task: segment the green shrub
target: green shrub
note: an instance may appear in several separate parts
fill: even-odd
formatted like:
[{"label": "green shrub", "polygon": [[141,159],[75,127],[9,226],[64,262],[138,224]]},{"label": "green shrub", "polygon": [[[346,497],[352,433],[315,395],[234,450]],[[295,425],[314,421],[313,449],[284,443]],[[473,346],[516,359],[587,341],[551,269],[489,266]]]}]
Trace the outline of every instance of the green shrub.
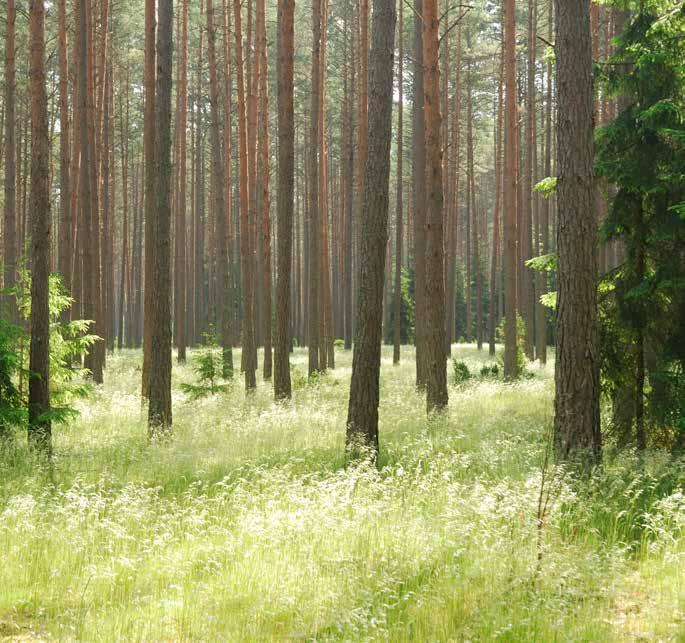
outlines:
[{"label": "green shrub", "polygon": [[471,374],[465,362],[452,359],[453,369],[453,380],[454,384],[458,385],[462,384],[471,379]]}]

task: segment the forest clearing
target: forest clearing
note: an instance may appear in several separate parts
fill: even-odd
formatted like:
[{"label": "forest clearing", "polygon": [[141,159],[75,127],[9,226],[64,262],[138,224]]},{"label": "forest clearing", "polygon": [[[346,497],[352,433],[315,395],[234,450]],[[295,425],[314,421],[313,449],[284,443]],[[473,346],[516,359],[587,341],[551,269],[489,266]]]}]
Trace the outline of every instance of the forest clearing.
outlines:
[{"label": "forest clearing", "polygon": [[[250,401],[236,385],[227,395],[192,403],[179,390],[180,382],[192,380],[192,353],[187,366],[174,368],[175,438],[167,444],[148,443],[136,387],[140,355],[128,350],[111,360],[109,382],[81,407],[82,416],[57,436],[52,475],[35,472],[23,458],[2,465],[0,616],[3,635],[25,640],[48,638],[88,640],[253,640],[257,639],[602,641],[679,640],[683,633],[685,499],[682,494],[684,470],[656,452],[639,472],[620,458],[610,459],[591,491],[579,491],[559,474],[549,482],[549,508],[540,533],[536,522],[547,431],[550,424],[553,392],[552,366],[531,369],[532,377],[512,386],[486,379],[451,387],[450,412],[437,422],[428,423],[413,384],[410,361],[393,368],[390,350],[383,352],[380,428],[383,439],[379,467],[344,466],[345,411],[351,360],[340,350],[340,366],[312,386],[295,387],[291,405],[274,404],[268,386],[261,383]],[[469,344],[455,351],[474,373],[491,361]],[[292,361],[297,372],[306,372],[306,352],[298,349]]]},{"label": "forest clearing", "polygon": [[288,0],[1,0],[0,183],[0,638],[15,641],[609,641],[685,641],[685,2],[679,0]]}]

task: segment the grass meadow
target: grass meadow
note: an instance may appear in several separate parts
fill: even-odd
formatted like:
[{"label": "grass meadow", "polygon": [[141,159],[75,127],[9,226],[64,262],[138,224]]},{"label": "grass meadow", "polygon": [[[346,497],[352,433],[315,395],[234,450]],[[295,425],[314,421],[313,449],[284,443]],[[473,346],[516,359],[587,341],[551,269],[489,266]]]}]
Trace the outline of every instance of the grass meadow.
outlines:
[{"label": "grass meadow", "polygon": [[[0,636],[18,640],[163,641],[345,640],[350,641],[685,641],[685,465],[654,451],[638,467],[632,455],[608,453],[603,470],[589,483],[578,484],[569,473],[544,464],[553,412],[553,366],[528,365],[531,376],[515,384],[479,377],[451,387],[449,412],[427,421],[424,398],[415,390],[413,349],[403,346],[401,366],[393,367],[391,347],[383,347],[379,467],[345,463],[343,445],[352,354],[337,348],[337,369],[307,385],[305,350],[294,352],[294,394],[291,403],[274,404],[271,383],[259,381],[257,391],[247,399],[239,376],[228,392],[192,403],[179,386],[194,379],[192,351],[187,366],[174,366],[174,436],[170,441],[149,443],[139,397],[141,353],[128,351],[109,357],[105,385],[78,402],[79,418],[54,430],[55,458],[52,470],[40,469],[20,447],[0,461]],[[492,359],[471,345],[458,345],[452,352],[476,373]]]}]

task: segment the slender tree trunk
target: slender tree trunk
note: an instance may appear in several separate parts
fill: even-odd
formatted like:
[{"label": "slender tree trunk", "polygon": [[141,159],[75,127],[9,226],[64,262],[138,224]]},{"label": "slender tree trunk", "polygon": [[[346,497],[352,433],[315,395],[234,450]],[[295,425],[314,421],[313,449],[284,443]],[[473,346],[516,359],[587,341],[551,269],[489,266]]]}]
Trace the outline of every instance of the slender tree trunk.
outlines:
[{"label": "slender tree trunk", "polygon": [[309,157],[309,280],[308,288],[309,294],[308,337],[309,356],[308,369],[310,377],[320,369],[319,358],[319,344],[320,340],[319,311],[320,259],[319,243],[320,235],[319,230],[320,222],[318,185],[318,177],[319,165],[317,157],[317,148],[319,124],[319,91],[321,31],[321,0],[312,0],[313,41],[312,50],[311,79],[311,91]]},{"label": "slender tree trunk", "polygon": [[396,191],[396,221],[395,266],[394,309],[393,350],[393,364],[399,364],[400,360],[401,330],[402,291],[403,225],[403,104],[404,97],[403,60],[403,28],[404,24],[403,17],[403,2],[399,2],[399,21],[398,88],[397,141],[397,168]]},{"label": "slender tree trunk", "polygon": [[30,0],[29,9],[29,88],[31,111],[31,171],[30,206],[32,227],[31,244],[31,265],[32,269],[30,329],[31,333],[29,367],[30,371],[28,404],[29,420],[28,437],[29,445],[45,456],[51,457],[51,436],[49,379],[50,343],[49,290],[50,255],[50,208],[49,165],[50,149],[45,81],[45,9],[43,0]]},{"label": "slender tree trunk", "polygon": [[446,382],[445,341],[445,295],[444,282],[443,219],[442,215],[443,199],[442,168],[440,138],[441,125],[440,102],[438,16],[437,0],[423,0],[423,45],[425,121],[427,202],[426,215],[426,273],[425,292],[426,314],[426,383],[428,412],[439,411],[448,405],[448,395]]},{"label": "slender tree trunk", "polygon": [[258,128],[260,180],[257,188],[260,192],[260,207],[262,267],[262,295],[263,299],[262,308],[262,319],[264,344],[263,379],[270,379],[272,374],[272,326],[271,239],[271,224],[269,183],[270,173],[269,169],[268,84],[267,47],[264,0],[257,0],[257,43],[259,70],[259,124]]},{"label": "slender tree trunk", "polygon": [[458,235],[459,209],[460,172],[461,116],[461,86],[462,28],[460,20],[457,30],[456,74],[453,100],[454,104],[452,117],[451,140],[452,153],[450,166],[452,177],[451,198],[448,204],[447,231],[447,247],[448,255],[446,259],[447,268],[446,289],[446,356],[450,356],[452,343],[457,339],[456,326],[456,259]]},{"label": "slender tree trunk", "polygon": [[517,342],[516,268],[517,214],[517,143],[516,127],[517,117],[515,26],[515,0],[505,0],[504,11],[504,29],[505,111],[504,205],[504,215],[505,331],[504,377],[509,380],[518,378]]},{"label": "slender tree trunk", "polygon": [[[155,238],[154,240],[155,200],[154,188],[155,180],[155,78],[156,74],[155,67],[156,0],[145,0],[145,55],[144,78],[145,103],[144,112],[144,164],[145,260],[144,320],[150,321],[152,314],[152,300],[154,294],[151,287],[154,262]],[[150,323],[143,323],[143,361],[141,394],[144,399],[148,398],[152,330]]]},{"label": "slender tree trunk", "polygon": [[223,377],[231,377],[233,373],[232,342],[231,329],[232,325],[231,314],[232,291],[229,264],[227,240],[227,229],[228,225],[225,198],[224,174],[225,166],[221,151],[219,100],[216,48],[216,31],[214,20],[213,0],[207,0],[206,5],[208,56],[210,81],[210,123],[212,158],[212,165],[214,208],[217,225],[216,242],[218,253],[218,274],[219,296],[217,303],[217,315],[223,358]]},{"label": "slender tree trunk", "polygon": [[248,189],[248,150],[245,91],[244,64],[242,33],[242,21],[240,0],[234,0],[233,4],[234,12],[234,27],[236,46],[236,59],[238,90],[238,120],[240,147],[240,235],[241,257],[241,285],[243,301],[242,361],[244,368],[246,390],[250,391],[256,388],[256,362],[251,357],[254,351],[253,276],[253,261],[249,217],[250,207]]},{"label": "slender tree trunk", "polygon": [[381,355],[383,279],[385,271],[385,254],[388,236],[390,153],[392,133],[392,98],[394,41],[396,14],[394,0],[373,0],[374,9],[370,73],[369,128],[374,134],[370,141],[365,171],[365,188],[361,221],[361,262],[358,307],[358,325],[354,350],[347,423],[347,449],[353,451],[361,447],[371,448],[374,459],[378,451],[378,417],[380,361]]},{"label": "slender tree trunk", "polygon": [[[70,198],[71,191],[70,170],[70,133],[69,110],[67,34],[66,0],[58,0],[58,13],[59,35],[58,40],[59,62],[59,68],[60,154],[60,200],[59,223],[58,269],[62,276],[63,282],[68,291],[72,291],[71,279],[72,241]],[[67,320],[70,312],[64,311],[63,320]]]},{"label": "slender tree trunk", "polygon": [[589,6],[589,0],[573,3],[556,0],[556,56],[558,91],[557,142],[558,168],[557,204],[558,210],[557,242],[558,252],[558,290],[555,419],[555,448],[558,459],[579,457],[587,467],[597,463],[601,456],[601,442],[599,404],[599,356],[597,310],[597,231],[594,195],[593,158],[593,88]]},{"label": "slender tree trunk", "polygon": [[291,397],[291,386],[288,343],[291,319],[290,301],[294,191],[294,98],[293,70],[294,48],[294,0],[279,0],[278,5],[278,133],[279,143],[277,223],[278,261],[276,304],[276,325],[274,359],[274,392],[276,399],[286,399]]},{"label": "slender tree trunk", "polygon": [[187,146],[187,107],[188,103],[187,90],[188,36],[188,0],[182,0],[181,36],[180,57],[179,61],[180,73],[180,85],[178,89],[178,112],[177,116],[179,145],[179,194],[176,214],[175,237],[175,263],[174,276],[175,294],[174,298],[175,310],[174,318],[177,349],[179,363],[184,363],[186,359],[187,334],[186,329],[186,295],[187,291],[186,280],[186,249],[187,245],[186,232]]},{"label": "slender tree trunk", "polygon": [[[16,8],[14,0],[7,0],[5,40],[5,66],[4,70],[5,108],[5,128],[4,201],[3,244],[3,254],[4,276],[3,285],[5,289],[12,287],[16,281],[16,260],[17,244],[16,235],[17,219],[16,186],[17,182],[16,161],[17,152],[16,131],[16,105],[15,38]],[[1,303],[7,307],[8,319],[13,322],[17,322],[17,312],[13,297],[7,296]]]},{"label": "slender tree trunk", "polygon": [[426,136],[424,106],[424,78],[423,27],[423,0],[414,0],[414,42],[413,51],[414,61],[412,131],[412,184],[415,284],[415,334],[416,356],[416,388],[423,389],[426,385],[426,303],[425,298],[426,282]]},{"label": "slender tree trunk", "polygon": [[155,250],[154,255],[152,315],[149,320],[152,324],[150,369],[148,423],[151,436],[170,432],[172,421],[171,394],[171,267],[170,263],[171,219],[170,197],[171,191],[171,113],[173,26],[173,0],[167,0],[158,7],[158,18],[156,67],[157,71],[155,105],[155,194],[156,198],[154,227]]},{"label": "slender tree trunk", "polygon": [[497,316],[497,303],[499,295],[499,287],[501,275],[500,270],[500,244],[502,189],[502,136],[503,92],[504,58],[502,49],[500,64],[497,103],[495,121],[495,166],[494,170],[495,182],[495,198],[493,218],[493,232],[490,283],[489,320],[489,354],[494,357],[496,350],[495,342],[496,329],[498,321]]}]

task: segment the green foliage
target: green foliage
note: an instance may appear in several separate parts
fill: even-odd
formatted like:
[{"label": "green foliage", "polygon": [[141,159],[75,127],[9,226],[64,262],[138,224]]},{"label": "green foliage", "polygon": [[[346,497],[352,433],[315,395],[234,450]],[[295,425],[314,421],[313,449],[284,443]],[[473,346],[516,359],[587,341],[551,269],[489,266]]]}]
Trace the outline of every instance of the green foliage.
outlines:
[{"label": "green foliage", "polygon": [[557,177],[546,177],[537,183],[534,187],[534,191],[540,194],[545,198],[549,198],[553,196],[556,192],[557,184]]},{"label": "green foliage", "polygon": [[0,317],[0,437],[7,435],[12,427],[21,426],[25,424],[27,418],[25,405],[17,385],[22,367],[21,356],[17,349],[21,336],[21,329],[8,323]]},{"label": "green foliage", "polygon": [[499,367],[497,363],[494,363],[490,365],[485,365],[482,367],[480,372],[481,378],[495,378],[499,377],[500,371]]},{"label": "green foliage", "polygon": [[[63,424],[78,414],[73,404],[77,399],[86,397],[91,388],[85,381],[88,371],[81,366],[80,359],[99,338],[87,332],[91,322],[84,320],[63,321],[62,315],[71,308],[73,301],[63,286],[60,275],[54,274],[49,277],[50,351],[50,421]],[[28,368],[30,338],[24,328],[1,321],[0,328],[0,390],[4,399],[0,403],[0,425],[20,427],[27,421],[26,406],[26,387],[19,386],[20,381],[26,382],[30,375]],[[17,284],[7,293],[15,298],[18,310],[28,328],[30,317],[30,292],[31,280],[30,271],[20,270]]]},{"label": "green foliage", "polygon": [[[672,443],[677,446],[685,440],[680,428],[684,422],[678,395],[685,386],[681,382],[685,357],[685,294],[685,220],[682,215],[685,188],[685,6],[653,0],[640,4],[603,73],[604,90],[623,97],[624,108],[617,118],[597,132],[597,173],[607,186],[615,186],[608,213],[601,232],[605,240],[621,239],[625,262],[606,277],[600,295],[600,308],[603,387],[612,398],[622,391],[635,390],[636,363],[634,346],[643,341],[647,364],[646,406],[653,444],[662,442],[667,435],[673,435]],[[663,412],[664,408],[675,409],[677,418]]]},{"label": "green foliage", "polygon": [[471,379],[471,374],[467,365],[464,361],[459,361],[453,358],[452,362],[453,366],[453,383],[456,385],[460,385]]},{"label": "green foliage", "polygon": [[181,383],[181,390],[193,401],[226,392],[229,387],[229,383],[221,383],[223,371],[223,357],[221,351],[212,333],[205,335],[205,344],[198,356],[194,368],[197,378],[197,383]]},{"label": "green foliage", "polygon": [[539,272],[552,273],[556,272],[558,268],[558,258],[555,252],[534,257],[526,261],[526,265],[530,268]]}]

